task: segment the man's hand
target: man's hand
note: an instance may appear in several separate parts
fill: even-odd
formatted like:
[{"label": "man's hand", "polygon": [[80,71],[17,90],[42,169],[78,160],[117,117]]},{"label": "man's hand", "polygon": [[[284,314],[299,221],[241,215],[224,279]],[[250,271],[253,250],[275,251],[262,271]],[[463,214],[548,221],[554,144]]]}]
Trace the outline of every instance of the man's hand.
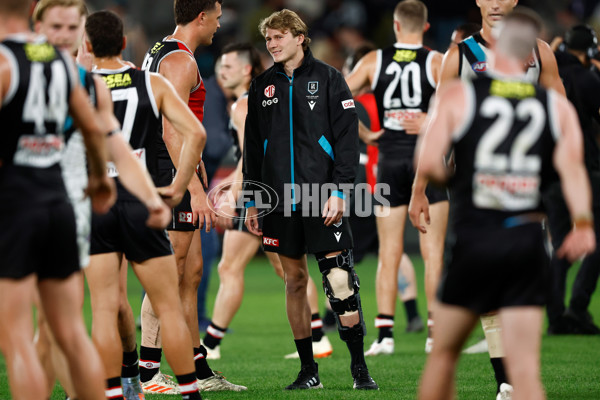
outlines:
[{"label": "man's hand", "polygon": [[326,202],[322,213],[322,217],[325,218],[324,225],[329,226],[339,223],[341,221],[343,214],[345,210],[345,200],[337,196],[331,196]]},{"label": "man's hand", "polygon": [[566,258],[569,262],[573,262],[584,257],[586,255],[592,253],[595,249],[595,234],[592,226],[588,226],[586,227],[573,229],[565,238],[561,247],[557,250],[556,255],[560,258]]},{"label": "man's hand", "polygon": [[170,208],[161,200],[147,206],[149,214],[148,218],[146,221],[147,226],[153,229],[164,229],[169,223],[171,221],[172,215]]},{"label": "man's hand", "polygon": [[91,71],[93,67],[94,57],[88,50],[84,39],[78,48],[78,50],[76,58],[76,62],[80,65],[87,71]]},{"label": "man's hand", "polygon": [[158,193],[166,204],[171,208],[177,207],[181,201],[185,193],[186,192],[177,192],[173,185],[157,188]]},{"label": "man's hand", "polygon": [[216,221],[216,217],[214,213],[209,205],[209,201],[207,196],[204,191],[200,190],[197,195],[191,195],[191,205],[193,217],[192,216],[194,226],[197,221],[200,229],[206,224],[206,232],[210,232],[211,228],[215,225]]},{"label": "man's hand", "polygon": [[258,218],[258,211],[255,206],[247,208],[246,213],[245,224],[250,233],[258,236],[262,236],[263,232],[259,227]]},{"label": "man's hand", "polygon": [[426,119],[427,114],[422,112],[418,112],[410,115],[411,116],[403,120],[403,126],[407,134],[416,135],[420,134],[423,125]]},{"label": "man's hand", "polygon": [[375,132],[368,129],[365,129],[360,131],[360,138],[365,144],[370,145],[377,146],[378,144],[377,142],[382,135],[386,131],[383,129]]},{"label": "man's hand", "polygon": [[408,212],[410,220],[413,226],[417,229],[422,233],[427,233],[426,226],[421,224],[421,215],[423,215],[425,223],[430,226],[431,220],[430,222],[429,208],[429,202],[427,197],[423,191],[417,191],[413,190],[409,204],[408,208]]},{"label": "man's hand", "polygon": [[116,200],[116,188],[114,180],[105,175],[101,178],[90,175],[88,179],[88,186],[85,194],[91,198],[93,211],[99,214],[104,214],[108,212]]},{"label": "man's hand", "polygon": [[196,172],[205,190],[208,190],[208,186],[207,175],[204,163],[201,159],[196,167]]}]

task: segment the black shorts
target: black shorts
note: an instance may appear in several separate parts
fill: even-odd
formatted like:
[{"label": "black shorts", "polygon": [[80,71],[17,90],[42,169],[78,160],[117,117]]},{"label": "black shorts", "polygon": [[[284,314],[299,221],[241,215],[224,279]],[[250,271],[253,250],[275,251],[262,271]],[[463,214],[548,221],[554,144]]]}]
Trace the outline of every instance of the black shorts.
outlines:
[{"label": "black shorts", "polygon": [[0,278],[20,279],[35,273],[40,280],[52,278],[63,279],[80,270],[75,218],[71,203],[65,198],[65,202],[55,202],[48,204],[36,204],[29,207],[16,208],[12,207],[0,207]]},{"label": "black shorts", "polygon": [[283,213],[274,212],[263,217],[263,236],[262,241],[264,251],[269,251],[281,254],[288,257],[297,258],[307,253],[316,254],[324,252],[329,252],[353,248],[352,233],[348,219],[344,217],[339,226],[324,226],[324,218],[318,217],[303,217],[299,211],[286,218]]},{"label": "black shorts", "polygon": [[174,254],[166,231],[149,228],[146,224],[148,213],[147,209],[141,202],[131,201],[118,201],[108,213],[103,215],[93,214],[92,219],[91,255],[117,252],[124,253],[127,259],[134,262],[140,263],[149,259]]},{"label": "black shorts", "polygon": [[[195,226],[192,222],[193,216],[191,206],[191,196],[187,189],[179,205],[172,209],[172,222],[167,226],[167,230],[180,231],[193,231],[198,228],[198,220]],[[158,187],[171,185],[177,170],[170,168],[168,169],[159,169],[157,183]]]},{"label": "black shorts", "polygon": [[530,223],[510,228],[482,228],[456,231],[456,239],[449,262],[444,271],[437,297],[442,303],[464,307],[478,314],[490,312],[504,307],[519,306],[544,306],[547,287],[549,258],[544,245],[545,237],[540,223]]},{"label": "black shorts", "polygon": [[[415,175],[412,157],[400,156],[398,158],[380,157],[377,169],[377,185],[385,184],[389,186],[389,194],[381,194],[381,196],[388,201],[390,207],[395,207],[409,204],[411,196],[413,183]],[[448,200],[448,193],[446,189],[441,189],[428,185],[426,191],[426,195],[430,204]],[[384,205],[379,201],[377,201],[377,195],[374,200],[375,205]]]}]

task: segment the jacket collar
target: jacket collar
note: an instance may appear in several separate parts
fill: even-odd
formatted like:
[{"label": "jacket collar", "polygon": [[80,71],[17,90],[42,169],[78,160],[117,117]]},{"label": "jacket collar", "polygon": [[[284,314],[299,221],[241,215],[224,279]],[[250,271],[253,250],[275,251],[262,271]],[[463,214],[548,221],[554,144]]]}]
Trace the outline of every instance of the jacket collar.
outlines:
[{"label": "jacket collar", "polygon": [[[314,64],[315,60],[309,47],[304,52],[304,56],[302,64],[297,68],[293,72],[294,76],[304,71]],[[284,66],[283,68],[283,63],[274,63],[277,72],[285,73]]]}]

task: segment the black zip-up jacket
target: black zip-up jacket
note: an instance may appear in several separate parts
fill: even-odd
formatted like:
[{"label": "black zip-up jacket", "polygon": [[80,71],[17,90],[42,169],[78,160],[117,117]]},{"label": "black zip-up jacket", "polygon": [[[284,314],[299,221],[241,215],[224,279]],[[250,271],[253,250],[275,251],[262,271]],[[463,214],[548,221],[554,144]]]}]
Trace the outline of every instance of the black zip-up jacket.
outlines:
[{"label": "black zip-up jacket", "polygon": [[[304,184],[316,184],[320,186],[327,183],[335,185],[329,194],[344,198],[347,194],[341,193],[339,184],[353,184],[359,160],[358,119],[352,95],[341,73],[332,67],[314,58],[310,50],[305,50],[303,64],[294,71],[292,77],[287,77],[282,64],[277,63],[253,80],[249,89],[248,110],[245,126],[243,155],[244,191],[247,208],[255,203],[248,181],[257,181],[270,187],[276,192],[280,200],[276,210],[283,211],[286,184],[298,184],[302,190]],[[294,199],[293,211],[302,209],[301,192],[288,190],[287,196]]]}]

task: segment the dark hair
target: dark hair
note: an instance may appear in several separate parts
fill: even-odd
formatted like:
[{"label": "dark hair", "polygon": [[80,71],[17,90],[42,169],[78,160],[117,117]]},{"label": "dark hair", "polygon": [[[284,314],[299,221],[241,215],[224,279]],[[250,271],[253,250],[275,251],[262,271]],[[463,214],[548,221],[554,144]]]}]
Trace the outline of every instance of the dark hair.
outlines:
[{"label": "dark hair", "polygon": [[251,44],[247,42],[241,43],[232,43],[225,46],[221,51],[221,55],[233,52],[237,53],[238,57],[242,58],[252,67],[251,76],[252,80],[254,78],[264,71],[264,69],[260,55],[257,49]]},{"label": "dark hair", "polygon": [[471,36],[481,30],[481,25],[477,23],[468,22],[460,25],[456,27],[455,31],[461,32],[463,38],[467,38],[467,37]]},{"label": "dark hair", "polygon": [[216,3],[222,4],[222,0],[174,0],[174,12],[176,25],[185,25],[197,18],[200,13],[214,10],[216,6]]},{"label": "dark hair", "polygon": [[119,16],[112,12],[104,10],[93,13],[88,17],[85,26],[87,35],[92,47],[92,51],[96,57],[108,57],[117,56],[121,54],[123,43],[123,23]]},{"label": "dark hair", "polygon": [[598,39],[595,30],[589,26],[584,24],[580,24],[572,27],[565,35],[565,44],[568,49],[585,52],[589,58],[594,58],[598,53]]},{"label": "dark hair", "polygon": [[259,28],[261,33],[265,38],[267,29],[272,29],[284,32],[290,31],[294,38],[300,35],[305,36],[302,45],[303,50],[307,50],[311,40],[308,36],[308,29],[306,25],[299,16],[295,12],[288,9],[284,9],[273,13],[268,17],[260,21]]}]

